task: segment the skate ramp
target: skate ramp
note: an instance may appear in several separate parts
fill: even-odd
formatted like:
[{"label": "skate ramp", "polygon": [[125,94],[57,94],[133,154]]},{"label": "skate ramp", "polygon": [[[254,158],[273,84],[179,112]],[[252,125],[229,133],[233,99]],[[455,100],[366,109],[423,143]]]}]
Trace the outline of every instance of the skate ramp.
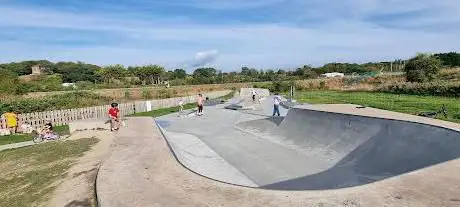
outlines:
[{"label": "skate ramp", "polygon": [[[239,172],[239,180],[248,180],[259,188],[283,190],[319,190],[343,188],[363,185],[417,170],[460,157],[460,132],[449,129],[404,121],[392,120],[303,109],[299,107],[291,108],[285,118],[268,118],[258,115],[245,113],[217,108],[211,110],[204,116],[190,120],[164,117],[160,119],[170,120],[170,124],[161,126],[166,131],[177,133],[190,134],[204,143],[230,165]],[[222,182],[233,183],[231,177],[214,178]],[[206,176],[206,169],[200,171]],[[175,137],[165,137],[170,140]],[[201,167],[195,161],[196,167]]]}]

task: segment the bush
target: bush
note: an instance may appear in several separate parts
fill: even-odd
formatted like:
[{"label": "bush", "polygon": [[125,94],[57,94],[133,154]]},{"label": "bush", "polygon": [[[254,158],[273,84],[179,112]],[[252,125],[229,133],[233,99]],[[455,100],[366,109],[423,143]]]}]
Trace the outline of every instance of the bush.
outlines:
[{"label": "bush", "polygon": [[143,88],[142,91],[142,98],[145,99],[152,99],[153,97],[151,91],[150,92],[147,88]]},{"label": "bush", "polygon": [[96,94],[85,92],[75,92],[71,93],[68,93],[39,98],[40,99],[27,99],[10,101],[0,102],[0,111],[8,111],[12,110],[19,113],[25,113],[38,112],[50,110],[70,109],[75,108],[87,107],[97,105],[104,105],[110,103],[111,99],[106,97],[101,96]]},{"label": "bush", "polygon": [[378,88],[377,87],[377,91],[399,94],[421,95],[426,96],[437,96],[456,97],[460,97],[460,82],[440,82],[418,83],[413,83],[407,82],[405,83],[400,83],[384,85]]},{"label": "bush", "polygon": [[410,82],[423,82],[430,81],[434,79],[438,73],[442,64],[441,65],[441,61],[437,58],[431,55],[425,54],[420,54],[415,57],[409,60],[404,69],[406,73],[406,80]]},{"label": "bush", "polygon": [[131,94],[129,90],[125,90],[124,94],[124,98],[127,100],[131,99]]},{"label": "bush", "polygon": [[319,89],[326,89],[326,84],[324,80],[321,80],[319,84]]},{"label": "bush", "polygon": [[163,99],[167,98],[171,98],[172,97],[172,93],[171,91],[166,89],[161,89],[163,90],[158,91],[158,98]]}]

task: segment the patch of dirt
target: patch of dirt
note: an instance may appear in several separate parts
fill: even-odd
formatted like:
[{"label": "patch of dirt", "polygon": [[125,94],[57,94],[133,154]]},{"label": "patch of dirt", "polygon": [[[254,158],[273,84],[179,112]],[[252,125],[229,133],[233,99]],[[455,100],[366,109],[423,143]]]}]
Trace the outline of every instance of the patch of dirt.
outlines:
[{"label": "patch of dirt", "polygon": [[67,139],[71,140],[83,138],[94,137],[99,138],[99,142],[73,165],[69,171],[66,177],[57,188],[49,202],[48,206],[83,207],[96,206],[94,191],[95,180],[100,163],[106,159],[110,152],[110,148],[113,138],[113,133],[106,131],[92,131],[89,130],[76,133]]}]

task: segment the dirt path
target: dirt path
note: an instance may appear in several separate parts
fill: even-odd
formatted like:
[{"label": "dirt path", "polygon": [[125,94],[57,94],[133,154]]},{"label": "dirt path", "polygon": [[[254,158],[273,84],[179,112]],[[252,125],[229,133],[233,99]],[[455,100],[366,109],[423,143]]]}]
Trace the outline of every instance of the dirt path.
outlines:
[{"label": "dirt path", "polygon": [[108,156],[110,155],[110,147],[112,143],[114,135],[108,131],[83,131],[73,135],[68,139],[75,139],[95,137],[99,138],[99,142],[73,165],[69,171],[66,178],[61,182],[46,206],[81,207],[92,206],[96,206],[94,186],[98,168],[100,163]]}]

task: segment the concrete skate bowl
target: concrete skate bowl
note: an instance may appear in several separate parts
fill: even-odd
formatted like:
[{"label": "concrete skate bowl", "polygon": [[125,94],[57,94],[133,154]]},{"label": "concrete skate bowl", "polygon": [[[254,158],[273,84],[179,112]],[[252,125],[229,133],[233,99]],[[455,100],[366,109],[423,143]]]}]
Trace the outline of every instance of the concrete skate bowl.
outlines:
[{"label": "concrete skate bowl", "polygon": [[[225,112],[234,114],[229,120],[244,118],[244,121],[235,121],[233,126],[229,127],[218,126],[214,129],[210,129],[212,136],[188,129],[178,130],[182,133],[189,135],[188,139],[198,138],[216,153],[227,164],[225,169],[231,168],[234,173],[230,176],[216,175],[207,171],[211,166],[203,167],[199,161],[185,166],[191,170],[206,177],[222,182],[257,188],[277,190],[323,190],[353,187],[367,184],[408,173],[458,158],[460,157],[460,132],[446,128],[411,122],[318,111],[299,108],[292,108],[285,118],[265,118],[245,117],[248,115],[236,115],[237,111]],[[165,131],[178,131],[172,124],[163,127]],[[182,149],[173,147],[173,152],[178,155]],[[170,134],[165,133],[166,140],[170,142]],[[217,168],[212,170],[221,172],[226,170]],[[195,122],[194,128],[203,123]]]}]

